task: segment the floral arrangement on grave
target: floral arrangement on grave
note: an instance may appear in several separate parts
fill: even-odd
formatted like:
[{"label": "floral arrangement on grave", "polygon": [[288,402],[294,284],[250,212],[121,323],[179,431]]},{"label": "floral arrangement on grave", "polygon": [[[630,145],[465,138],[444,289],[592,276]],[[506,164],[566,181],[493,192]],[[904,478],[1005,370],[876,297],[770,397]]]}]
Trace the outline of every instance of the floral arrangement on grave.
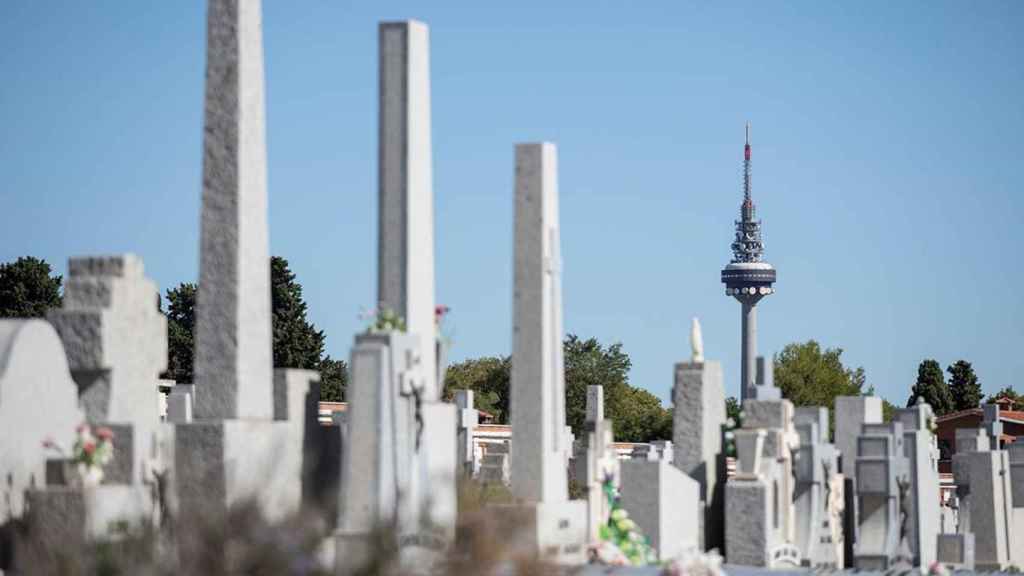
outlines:
[{"label": "floral arrangement on grave", "polygon": [[610,512],[608,522],[599,528],[598,541],[590,546],[591,562],[616,566],[645,566],[657,563],[657,555],[648,538],[641,533],[635,523],[630,519],[626,510],[622,507],[619,493],[615,486],[611,475],[606,475],[602,485],[602,490],[609,503]]},{"label": "floral arrangement on grave", "polygon": [[726,573],[722,570],[723,557],[714,549],[704,553],[695,548],[690,548],[679,556],[666,563],[659,576],[721,576]]},{"label": "floral arrangement on grave", "polygon": [[393,331],[404,332],[407,330],[405,320],[394,311],[388,307],[381,305],[368,312],[365,311],[360,314],[361,319],[369,322],[366,333],[380,333]]},{"label": "floral arrangement on grave", "polygon": [[[102,483],[104,476],[104,467],[113,460],[113,441],[114,435],[110,428],[100,427],[93,430],[90,425],[83,423],[76,428],[76,438],[71,450],[69,462],[73,466],[76,477],[76,485],[80,487],[94,487]],[[47,439],[43,443],[44,448],[53,450],[60,454],[65,456],[65,451],[51,439]]]}]

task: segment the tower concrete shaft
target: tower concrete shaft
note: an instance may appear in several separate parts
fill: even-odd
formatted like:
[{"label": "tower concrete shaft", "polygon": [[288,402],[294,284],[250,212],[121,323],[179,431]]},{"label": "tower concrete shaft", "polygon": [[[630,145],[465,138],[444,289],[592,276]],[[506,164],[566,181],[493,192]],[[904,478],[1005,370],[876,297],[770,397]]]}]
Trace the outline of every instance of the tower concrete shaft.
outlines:
[{"label": "tower concrete shaft", "polygon": [[743,201],[741,207],[741,219],[735,222],[735,238],[732,244],[733,260],[721,271],[721,280],[726,286],[726,294],[736,298],[741,304],[741,362],[740,395],[742,401],[754,395],[757,377],[757,334],[756,305],[764,297],[775,292],[773,286],[776,279],[776,270],[763,259],[764,246],[761,235],[761,222],[756,219],[756,209],[752,199],[751,182],[751,155],[750,132],[748,123],[744,151]]}]

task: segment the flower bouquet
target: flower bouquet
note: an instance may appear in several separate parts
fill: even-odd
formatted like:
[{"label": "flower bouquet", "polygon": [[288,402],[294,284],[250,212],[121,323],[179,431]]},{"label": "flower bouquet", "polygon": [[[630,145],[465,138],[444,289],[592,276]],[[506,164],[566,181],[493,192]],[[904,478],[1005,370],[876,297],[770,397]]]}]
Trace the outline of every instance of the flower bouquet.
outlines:
[{"label": "flower bouquet", "polygon": [[[69,463],[74,466],[75,478],[74,484],[79,488],[94,487],[102,483],[104,476],[104,468],[113,458],[113,433],[109,428],[101,427],[94,430],[87,424],[81,424],[76,429],[76,438],[71,450]],[[44,448],[51,449],[63,455],[64,451],[51,439],[47,439],[43,444]]]},{"label": "flower bouquet", "polygon": [[630,519],[627,512],[621,505],[620,495],[614,485],[612,477],[608,475],[602,485],[603,492],[609,503],[610,514],[608,522],[599,528],[598,541],[590,546],[590,556],[592,562],[609,565],[628,566],[643,566],[657,563],[657,555],[648,538],[642,534],[634,521]]}]

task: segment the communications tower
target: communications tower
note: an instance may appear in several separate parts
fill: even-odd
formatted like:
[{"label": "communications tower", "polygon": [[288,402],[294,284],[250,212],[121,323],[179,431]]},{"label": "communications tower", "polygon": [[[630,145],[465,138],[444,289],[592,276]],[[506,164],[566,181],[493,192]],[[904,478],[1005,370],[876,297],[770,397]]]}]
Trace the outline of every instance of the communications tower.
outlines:
[{"label": "communications tower", "polygon": [[750,127],[749,122],[746,127],[746,139],[744,151],[744,170],[743,185],[744,197],[740,213],[741,218],[735,222],[735,238],[731,245],[733,259],[721,272],[721,281],[726,285],[726,294],[735,298],[741,303],[742,316],[741,401],[751,396],[756,378],[757,336],[756,305],[764,297],[774,292],[773,284],[776,280],[776,270],[763,259],[764,246],[761,234],[761,221],[756,219],[756,210],[751,195],[751,160]]}]

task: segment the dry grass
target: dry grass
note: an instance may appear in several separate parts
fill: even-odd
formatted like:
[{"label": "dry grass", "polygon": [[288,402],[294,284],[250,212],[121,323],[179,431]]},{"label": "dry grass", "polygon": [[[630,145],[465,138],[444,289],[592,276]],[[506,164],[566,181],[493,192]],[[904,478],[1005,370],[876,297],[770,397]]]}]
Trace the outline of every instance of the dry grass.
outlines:
[{"label": "dry grass", "polygon": [[[328,524],[319,514],[306,512],[280,522],[269,522],[254,502],[247,502],[216,513],[217,506],[209,506],[206,512],[177,520],[162,527],[123,527],[111,539],[100,542],[65,537],[59,542],[46,542],[34,535],[30,524],[13,524],[8,528],[14,535],[17,567],[25,574],[83,576],[260,575],[299,575],[314,576],[334,573],[332,568],[323,566],[319,554],[321,543],[332,535]],[[484,485],[466,479],[459,484],[459,512],[455,544],[444,550],[434,551],[432,563],[403,566],[393,530],[385,526],[372,535],[372,563],[351,574],[361,576],[401,576],[416,574],[484,575],[493,574],[539,575],[558,572],[553,566],[540,561],[516,544],[518,528],[500,506],[512,503],[511,493],[502,486]]]}]

